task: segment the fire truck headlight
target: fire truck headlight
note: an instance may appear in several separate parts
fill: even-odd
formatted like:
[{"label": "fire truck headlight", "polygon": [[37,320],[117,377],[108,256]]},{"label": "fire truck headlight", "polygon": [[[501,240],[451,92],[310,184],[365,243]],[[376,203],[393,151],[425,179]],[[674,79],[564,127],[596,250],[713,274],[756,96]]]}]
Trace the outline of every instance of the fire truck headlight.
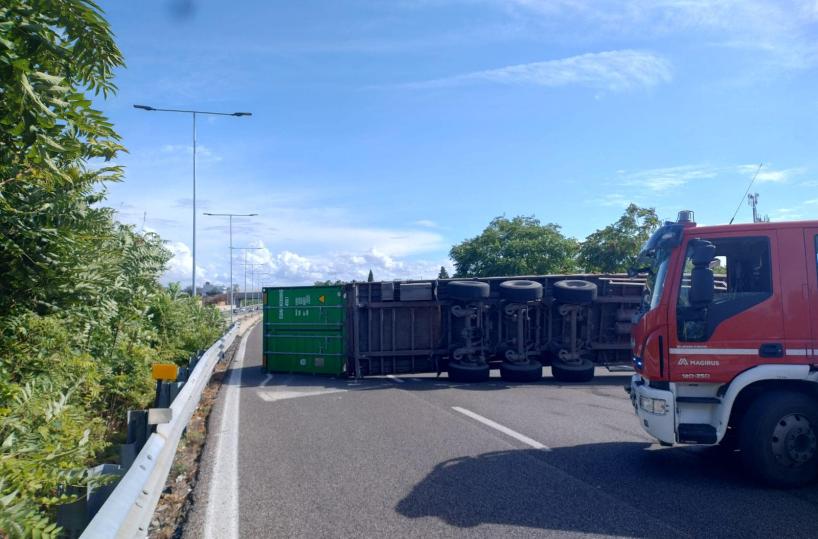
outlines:
[{"label": "fire truck headlight", "polygon": [[653,414],[662,415],[666,414],[668,409],[667,406],[667,402],[663,399],[656,399],[645,396],[640,396],[639,402],[639,406],[645,411]]}]

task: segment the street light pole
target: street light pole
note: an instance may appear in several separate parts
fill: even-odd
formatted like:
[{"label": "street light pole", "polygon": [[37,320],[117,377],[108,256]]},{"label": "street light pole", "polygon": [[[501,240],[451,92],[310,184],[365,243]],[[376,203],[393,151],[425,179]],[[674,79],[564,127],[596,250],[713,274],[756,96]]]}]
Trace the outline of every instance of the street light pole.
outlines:
[{"label": "street light pole", "polygon": [[196,118],[198,114],[240,117],[253,115],[249,112],[238,112],[228,113],[197,110],[171,109],[157,108],[145,105],[140,105],[134,104],[133,107],[137,109],[153,112],[163,112],[186,113],[192,115],[192,132],[193,154],[192,162],[193,190],[192,210],[193,214],[192,247],[192,289],[191,296],[196,297],[196,292],[196,203],[197,199],[196,194]]},{"label": "street light pole", "polygon": [[257,213],[244,214],[224,213],[211,213],[205,212],[204,215],[211,216],[227,216],[229,219],[229,243],[230,287],[230,309],[231,323],[233,319],[234,293],[233,286],[233,271],[232,254],[233,250],[232,239],[232,221],[233,217],[250,217],[257,216]]},{"label": "street light pole", "polygon": [[[244,275],[244,298],[246,302],[246,269],[247,261],[246,263],[247,250],[258,250],[263,249],[260,247],[237,247],[233,250],[245,250]],[[231,265],[232,263],[232,255],[231,257]]]},{"label": "street light pole", "polygon": [[263,281],[261,278],[267,276],[271,276],[274,274],[269,272],[263,272],[265,273],[260,273],[256,274],[256,277],[260,279],[258,281],[259,289],[258,294],[259,294],[258,298],[260,304],[262,303]]}]

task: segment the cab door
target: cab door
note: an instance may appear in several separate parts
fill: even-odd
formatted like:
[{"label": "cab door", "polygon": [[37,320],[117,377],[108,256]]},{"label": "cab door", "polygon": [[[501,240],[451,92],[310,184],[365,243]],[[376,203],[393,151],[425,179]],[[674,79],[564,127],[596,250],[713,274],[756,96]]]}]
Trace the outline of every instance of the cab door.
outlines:
[{"label": "cab door", "polygon": [[806,266],[807,278],[806,289],[804,292],[808,299],[809,307],[809,318],[811,328],[812,344],[809,354],[813,360],[818,360],[818,228],[808,228],[804,230],[804,246],[806,254]]},{"label": "cab door", "polygon": [[[668,363],[671,381],[694,383],[727,383],[738,374],[760,363],[786,363],[786,338],[782,316],[780,273],[777,262],[780,251],[775,230],[760,229],[751,231],[714,233],[690,238],[682,247],[685,251],[685,266],[676,276],[674,301],[670,306],[670,346]],[[715,258],[709,263],[714,275],[713,301],[702,308],[689,298],[693,242],[704,240],[715,246]]]}]

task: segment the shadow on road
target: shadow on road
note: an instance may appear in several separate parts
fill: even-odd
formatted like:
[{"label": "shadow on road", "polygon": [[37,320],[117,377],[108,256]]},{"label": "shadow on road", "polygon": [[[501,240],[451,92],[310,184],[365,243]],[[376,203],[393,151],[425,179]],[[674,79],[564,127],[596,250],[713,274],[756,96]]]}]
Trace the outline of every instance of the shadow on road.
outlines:
[{"label": "shadow on road", "polygon": [[551,530],[661,538],[679,534],[697,536],[813,536],[818,522],[818,486],[791,491],[766,490],[746,477],[735,457],[718,449],[660,448],[644,443],[623,442],[585,445],[555,449],[549,452],[538,450],[512,450],[453,459],[438,464],[395,508],[398,513],[409,518],[436,517],[452,526],[468,528],[487,523]]}]

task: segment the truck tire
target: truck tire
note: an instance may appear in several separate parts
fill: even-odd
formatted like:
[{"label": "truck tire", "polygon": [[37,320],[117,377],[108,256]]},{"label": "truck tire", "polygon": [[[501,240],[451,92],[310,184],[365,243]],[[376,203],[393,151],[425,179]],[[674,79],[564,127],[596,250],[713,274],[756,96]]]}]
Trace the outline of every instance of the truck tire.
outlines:
[{"label": "truck tire", "polygon": [[503,362],[500,367],[500,375],[503,380],[511,382],[536,382],[542,379],[542,364],[538,361],[528,361],[527,363],[521,364],[516,364],[508,362]]},{"label": "truck tire", "polygon": [[535,281],[525,280],[511,280],[500,283],[500,294],[503,299],[516,303],[525,303],[529,301],[534,301],[542,299],[543,295],[543,285]]},{"label": "truck tire", "polygon": [[782,488],[798,487],[813,482],[818,474],[818,401],[804,394],[795,392],[775,391],[761,396],[753,402],[740,422],[739,443],[742,459],[747,467],[758,479],[771,486]]},{"label": "truck tire", "polygon": [[468,383],[483,382],[489,380],[490,376],[490,368],[488,364],[463,363],[455,362],[448,363],[448,376],[451,381],[461,383]]},{"label": "truck tire", "polygon": [[589,360],[583,359],[576,363],[570,363],[555,359],[552,363],[551,368],[554,379],[560,382],[568,382],[575,383],[588,382],[592,380],[594,376],[594,364]]},{"label": "truck tire", "polygon": [[597,287],[594,283],[583,280],[562,280],[554,283],[553,288],[553,296],[558,302],[570,304],[587,304],[593,302],[597,296]]},{"label": "truck tire", "polygon": [[477,281],[451,281],[446,286],[447,295],[452,299],[466,301],[484,299],[489,297],[490,289],[488,283]]}]

